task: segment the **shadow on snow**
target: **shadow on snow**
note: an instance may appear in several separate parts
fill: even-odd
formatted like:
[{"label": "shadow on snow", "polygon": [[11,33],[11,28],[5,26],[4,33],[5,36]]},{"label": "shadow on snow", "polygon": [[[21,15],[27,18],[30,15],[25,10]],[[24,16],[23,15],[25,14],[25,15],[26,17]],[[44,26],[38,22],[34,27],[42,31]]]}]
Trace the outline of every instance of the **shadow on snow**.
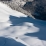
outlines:
[{"label": "shadow on snow", "polygon": [[[39,28],[39,32],[33,33],[29,33],[24,35],[30,36],[37,37],[42,40],[46,40],[46,21],[38,20],[32,19],[32,18],[28,16],[29,17],[20,17],[20,18],[9,15],[11,16],[9,17],[11,22],[12,22],[12,25],[10,26],[18,26],[19,23],[20,26],[23,25],[24,22],[29,22],[34,24],[34,26]],[[22,24],[21,25],[21,23],[22,23]]]},{"label": "shadow on snow", "polygon": [[0,46],[24,46],[24,45],[16,41],[15,40],[10,38],[0,37]]}]

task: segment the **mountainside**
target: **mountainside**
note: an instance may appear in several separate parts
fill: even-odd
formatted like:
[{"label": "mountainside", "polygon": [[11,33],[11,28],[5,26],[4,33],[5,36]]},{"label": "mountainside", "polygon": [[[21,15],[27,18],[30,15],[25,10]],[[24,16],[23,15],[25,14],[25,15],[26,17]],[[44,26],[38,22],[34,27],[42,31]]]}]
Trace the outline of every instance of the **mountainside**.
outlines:
[{"label": "mountainside", "polygon": [[21,12],[27,15],[28,15],[33,18],[44,20],[46,20],[46,0],[4,0],[6,1],[3,0],[2,2],[8,5],[13,9]]},{"label": "mountainside", "polygon": [[7,5],[1,2],[0,3],[0,46],[46,46],[46,21],[38,20],[32,18],[22,13],[12,9]]}]

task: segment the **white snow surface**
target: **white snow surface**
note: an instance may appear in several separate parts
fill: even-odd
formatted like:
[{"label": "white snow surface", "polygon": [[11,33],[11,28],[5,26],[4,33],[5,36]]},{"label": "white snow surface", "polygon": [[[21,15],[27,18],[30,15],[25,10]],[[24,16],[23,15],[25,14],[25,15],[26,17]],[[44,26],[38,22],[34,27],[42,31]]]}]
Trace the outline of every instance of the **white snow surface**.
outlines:
[{"label": "white snow surface", "polygon": [[[5,43],[4,39],[1,40],[1,37],[8,38],[8,39],[11,38],[14,39],[16,41],[24,45],[23,45],[20,46],[24,46],[25,45],[25,46],[46,46],[46,36],[45,36],[46,35],[46,21],[41,21],[41,20],[35,20],[31,18],[29,19],[27,15],[23,14],[24,13],[18,12],[18,11],[14,11],[14,10],[12,10],[10,7],[0,2],[0,46],[9,46],[8,44],[8,40],[6,41],[6,43]],[[10,16],[15,17],[15,19],[13,18],[15,20],[15,25],[14,26],[10,26],[13,25],[13,22],[10,20]],[[16,44],[14,43],[15,45],[11,45],[12,44],[12,42],[10,43],[10,46],[16,46]],[[33,34],[35,34],[33,35]],[[42,36],[40,37],[40,36]],[[5,43],[5,45],[4,44]],[[29,34],[30,34],[30,35]],[[42,38],[41,38],[42,37]],[[7,43],[7,44],[6,44]]]}]

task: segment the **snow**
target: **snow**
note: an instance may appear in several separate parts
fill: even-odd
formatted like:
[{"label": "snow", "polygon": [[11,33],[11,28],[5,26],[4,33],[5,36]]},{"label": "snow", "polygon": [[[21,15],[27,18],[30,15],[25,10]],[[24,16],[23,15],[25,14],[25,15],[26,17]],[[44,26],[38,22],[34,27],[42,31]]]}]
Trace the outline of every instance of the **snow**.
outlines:
[{"label": "snow", "polygon": [[34,20],[33,18],[29,17],[26,15],[20,12],[12,10],[10,7],[0,2],[0,46],[46,46],[46,21],[38,20]]}]

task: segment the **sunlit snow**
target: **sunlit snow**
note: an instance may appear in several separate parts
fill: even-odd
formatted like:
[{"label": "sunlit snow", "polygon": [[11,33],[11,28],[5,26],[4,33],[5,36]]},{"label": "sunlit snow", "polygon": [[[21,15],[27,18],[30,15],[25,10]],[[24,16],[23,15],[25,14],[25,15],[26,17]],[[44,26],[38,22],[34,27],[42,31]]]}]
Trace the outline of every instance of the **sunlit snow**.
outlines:
[{"label": "sunlit snow", "polygon": [[[39,20],[35,20],[30,17],[29,17],[26,15],[20,12],[12,10],[10,7],[0,2],[0,46],[42,46],[46,46],[46,21]],[[18,44],[19,45],[17,45],[17,44]]]}]

